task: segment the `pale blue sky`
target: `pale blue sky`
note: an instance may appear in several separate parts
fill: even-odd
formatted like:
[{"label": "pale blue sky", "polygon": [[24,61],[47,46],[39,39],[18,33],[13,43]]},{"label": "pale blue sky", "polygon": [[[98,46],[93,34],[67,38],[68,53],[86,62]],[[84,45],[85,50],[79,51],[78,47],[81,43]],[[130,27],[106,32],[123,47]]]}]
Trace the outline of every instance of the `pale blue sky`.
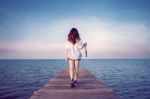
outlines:
[{"label": "pale blue sky", "polygon": [[89,58],[146,58],[150,58],[150,48],[149,44],[150,36],[150,1],[148,0],[12,0],[0,0],[0,59],[7,58],[64,58],[64,49],[67,36],[70,28],[74,27],[78,28],[83,42],[88,42],[88,46]]}]

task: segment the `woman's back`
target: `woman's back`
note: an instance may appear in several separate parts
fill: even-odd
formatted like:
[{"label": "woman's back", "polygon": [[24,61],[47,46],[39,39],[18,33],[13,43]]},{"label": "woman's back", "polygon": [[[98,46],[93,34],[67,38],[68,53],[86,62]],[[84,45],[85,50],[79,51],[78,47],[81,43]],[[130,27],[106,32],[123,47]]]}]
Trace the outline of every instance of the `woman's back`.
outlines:
[{"label": "woman's back", "polygon": [[68,49],[68,53],[67,57],[70,59],[81,59],[82,54],[81,56],[82,41],[81,40],[77,40],[75,44],[71,43],[73,42],[67,41],[66,48]]}]

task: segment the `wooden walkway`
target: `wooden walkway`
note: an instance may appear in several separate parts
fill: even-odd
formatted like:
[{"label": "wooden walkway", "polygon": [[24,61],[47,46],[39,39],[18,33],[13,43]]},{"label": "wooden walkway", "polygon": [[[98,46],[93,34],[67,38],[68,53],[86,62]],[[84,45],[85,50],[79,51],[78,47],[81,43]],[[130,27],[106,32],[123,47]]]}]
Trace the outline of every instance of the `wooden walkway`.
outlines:
[{"label": "wooden walkway", "polygon": [[69,74],[67,69],[65,69],[61,71],[52,79],[48,81],[48,83],[38,90],[34,92],[32,96],[28,99],[119,99],[117,95],[110,88],[106,86],[101,82],[99,81],[90,73],[86,69],[80,68],[78,83],[78,85],[76,87],[72,88],[70,86]]}]

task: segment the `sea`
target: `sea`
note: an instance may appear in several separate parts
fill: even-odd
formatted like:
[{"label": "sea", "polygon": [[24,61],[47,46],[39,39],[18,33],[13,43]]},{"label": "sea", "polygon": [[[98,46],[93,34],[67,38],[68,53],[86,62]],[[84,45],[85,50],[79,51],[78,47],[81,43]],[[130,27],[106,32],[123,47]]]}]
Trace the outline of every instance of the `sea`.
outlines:
[{"label": "sea", "polygon": [[[79,67],[83,67],[87,69],[99,80],[103,82],[106,86],[110,87],[114,91],[115,91],[120,98],[121,99],[150,99],[150,59],[82,59]],[[51,79],[61,70],[65,68],[69,68],[67,62],[63,59],[13,59],[8,59],[6,60],[0,60],[0,99],[28,99],[33,93],[35,91],[42,87],[43,85],[47,83],[47,81]]]}]

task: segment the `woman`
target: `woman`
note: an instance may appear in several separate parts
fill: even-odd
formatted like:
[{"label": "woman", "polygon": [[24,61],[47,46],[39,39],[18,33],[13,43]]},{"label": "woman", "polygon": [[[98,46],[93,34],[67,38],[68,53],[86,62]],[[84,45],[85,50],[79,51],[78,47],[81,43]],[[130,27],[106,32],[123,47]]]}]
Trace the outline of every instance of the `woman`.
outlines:
[{"label": "woman", "polygon": [[69,71],[71,82],[71,87],[75,87],[77,84],[78,75],[79,71],[79,65],[81,58],[82,54],[81,56],[81,49],[82,49],[84,48],[86,52],[86,56],[87,56],[87,52],[86,49],[87,43],[82,44],[82,42],[80,38],[80,36],[77,29],[76,28],[72,28],[69,33],[68,36],[68,40],[66,46],[66,57],[68,61],[69,65]]}]

